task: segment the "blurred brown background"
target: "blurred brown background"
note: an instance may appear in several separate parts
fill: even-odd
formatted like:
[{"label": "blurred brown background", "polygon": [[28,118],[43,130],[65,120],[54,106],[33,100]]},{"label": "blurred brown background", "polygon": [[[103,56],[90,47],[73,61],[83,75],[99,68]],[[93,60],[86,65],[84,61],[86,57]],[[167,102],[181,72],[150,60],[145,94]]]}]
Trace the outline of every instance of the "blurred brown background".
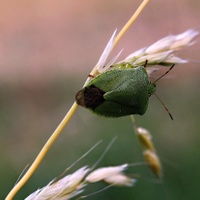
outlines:
[{"label": "blurred brown background", "polygon": [[[74,95],[82,85],[90,71],[97,61],[110,37],[116,28],[120,30],[142,1],[138,0],[134,1],[104,0],[88,1],[64,0],[54,1],[40,0],[28,1],[24,0],[12,1],[0,0],[0,149],[0,196],[2,200],[11,188],[26,165],[31,163],[45,142],[61,120],[74,101]],[[89,199],[173,199],[200,199],[199,189],[200,181],[200,147],[199,127],[200,111],[199,101],[200,95],[199,87],[200,83],[200,58],[199,37],[196,44],[178,53],[181,58],[192,60],[189,64],[179,65],[171,72],[169,76],[159,82],[157,93],[166,104],[172,113],[175,119],[172,123],[161,105],[154,97],[151,98],[148,112],[142,117],[137,117],[138,124],[150,130],[154,137],[154,142],[163,161],[165,177],[161,185],[156,184],[155,177],[144,167],[132,168],[130,173],[138,173],[142,177],[135,188],[113,188]],[[32,192],[57,176],[68,166],[77,159],[94,144],[102,138],[105,142],[104,146],[100,146],[94,153],[83,161],[78,167],[94,163],[99,157],[108,142],[117,135],[118,139],[104,160],[101,165],[112,165],[139,162],[143,160],[137,139],[132,133],[132,127],[129,117],[117,119],[105,119],[94,115],[80,107],[77,112],[45,158],[38,170],[18,195],[16,199],[22,199]],[[152,0],[129,30],[120,41],[113,52],[113,56],[123,48],[122,59],[132,52],[150,44],[161,38],[170,34],[177,34],[191,28],[200,31],[200,0],[170,0],[166,1]],[[96,191],[106,185],[99,185],[91,191]],[[161,75],[165,70],[161,69]]]}]

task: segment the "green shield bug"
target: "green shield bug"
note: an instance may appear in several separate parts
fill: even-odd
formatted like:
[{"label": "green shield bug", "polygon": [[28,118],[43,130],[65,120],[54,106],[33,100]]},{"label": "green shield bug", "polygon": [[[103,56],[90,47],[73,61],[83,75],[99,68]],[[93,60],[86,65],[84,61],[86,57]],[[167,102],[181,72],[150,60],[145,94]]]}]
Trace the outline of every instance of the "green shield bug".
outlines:
[{"label": "green shield bug", "polygon": [[76,100],[77,104],[88,109],[97,114],[107,117],[119,117],[133,114],[137,114],[142,115],[146,112],[148,105],[149,97],[156,92],[156,86],[155,82],[158,80],[171,70],[172,66],[167,72],[154,82],[150,82],[148,75],[144,66],[133,67],[130,63],[126,63],[124,66],[122,65],[115,68],[107,71],[99,75],[94,78],[83,88],[76,94]]}]

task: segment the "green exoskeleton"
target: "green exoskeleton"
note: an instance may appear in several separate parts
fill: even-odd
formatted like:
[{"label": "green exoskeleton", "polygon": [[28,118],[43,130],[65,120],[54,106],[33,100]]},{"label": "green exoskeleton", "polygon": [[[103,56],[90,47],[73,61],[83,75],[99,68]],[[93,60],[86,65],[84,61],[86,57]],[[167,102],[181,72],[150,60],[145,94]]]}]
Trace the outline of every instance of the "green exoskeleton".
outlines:
[{"label": "green exoskeleton", "polygon": [[148,75],[144,66],[133,67],[130,63],[126,63],[115,66],[112,66],[111,69],[97,76],[93,79],[83,88],[76,94],[76,98],[77,104],[90,110],[97,114],[107,117],[119,117],[133,114],[137,114],[142,115],[146,112],[148,105],[149,98],[156,90],[156,84],[151,82],[150,81]]}]

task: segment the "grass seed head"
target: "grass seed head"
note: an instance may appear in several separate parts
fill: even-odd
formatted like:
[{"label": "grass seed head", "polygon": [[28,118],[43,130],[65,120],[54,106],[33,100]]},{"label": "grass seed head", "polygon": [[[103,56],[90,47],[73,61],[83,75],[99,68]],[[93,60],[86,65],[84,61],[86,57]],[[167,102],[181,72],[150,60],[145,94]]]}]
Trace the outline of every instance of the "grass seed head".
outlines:
[{"label": "grass seed head", "polygon": [[143,152],[146,161],[149,167],[152,171],[157,177],[161,177],[162,172],[160,171],[162,171],[159,157],[158,156],[156,153],[156,152],[150,150],[146,150],[145,152],[144,150],[144,154]]}]

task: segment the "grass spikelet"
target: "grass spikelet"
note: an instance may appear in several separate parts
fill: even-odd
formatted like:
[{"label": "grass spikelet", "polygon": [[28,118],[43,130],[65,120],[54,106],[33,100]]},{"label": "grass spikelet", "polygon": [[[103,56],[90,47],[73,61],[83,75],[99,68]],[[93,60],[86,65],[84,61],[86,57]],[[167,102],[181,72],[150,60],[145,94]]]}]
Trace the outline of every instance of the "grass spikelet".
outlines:
[{"label": "grass spikelet", "polygon": [[131,115],[132,123],[133,121],[134,130],[138,138],[140,143],[143,148],[143,153],[145,160],[147,164],[151,170],[156,176],[160,178],[162,175],[162,168],[160,160],[155,147],[152,140],[152,136],[150,132],[146,129],[142,127],[137,127],[137,126],[133,117]]},{"label": "grass spikelet", "polygon": [[148,47],[143,48],[131,54],[123,60],[118,63],[129,62],[133,65],[135,66],[142,65],[147,59],[148,61],[147,65],[160,65],[169,66],[173,64],[176,64],[187,63],[188,61],[175,56],[174,53],[177,51],[187,47],[193,45],[195,37],[199,34],[198,31],[196,31],[191,29],[181,33],[181,34],[168,36],[161,39],[156,42]]},{"label": "grass spikelet", "polygon": [[54,200],[52,199],[61,200],[65,200],[70,199],[78,195],[84,191],[85,187],[91,183],[102,181],[104,181],[112,186],[123,186],[128,187],[133,186],[136,181],[136,179],[131,178],[124,174],[123,171],[129,166],[126,164],[122,164],[124,165],[117,166],[100,168],[95,170],[91,172],[92,169],[85,166],[81,168],[72,174],[68,175],[61,179],[57,181],[52,181],[48,184],[42,188],[37,190],[28,196],[25,200]]},{"label": "grass spikelet", "polygon": [[95,170],[89,174],[86,178],[86,181],[91,182],[97,182],[102,180],[110,184],[112,184],[116,186],[131,186],[135,183],[135,179],[132,179],[125,175],[124,175],[123,171],[129,166],[126,164],[124,164],[120,166],[110,167],[98,168],[100,169]]},{"label": "grass spikelet", "polygon": [[158,156],[155,151],[147,150],[146,149],[143,153],[145,159],[147,164],[148,164],[149,167],[156,176],[160,178],[162,175],[162,169],[159,157]]},{"label": "grass spikelet", "polygon": [[48,199],[51,200],[55,199],[60,200],[69,199],[75,196],[76,196],[83,191],[83,187],[86,185],[83,182],[83,180],[86,174],[87,174],[89,170],[86,166],[81,168],[72,174],[68,175],[61,179],[57,181],[56,182],[52,181],[41,189],[39,189],[27,197],[25,200],[44,200]]}]

